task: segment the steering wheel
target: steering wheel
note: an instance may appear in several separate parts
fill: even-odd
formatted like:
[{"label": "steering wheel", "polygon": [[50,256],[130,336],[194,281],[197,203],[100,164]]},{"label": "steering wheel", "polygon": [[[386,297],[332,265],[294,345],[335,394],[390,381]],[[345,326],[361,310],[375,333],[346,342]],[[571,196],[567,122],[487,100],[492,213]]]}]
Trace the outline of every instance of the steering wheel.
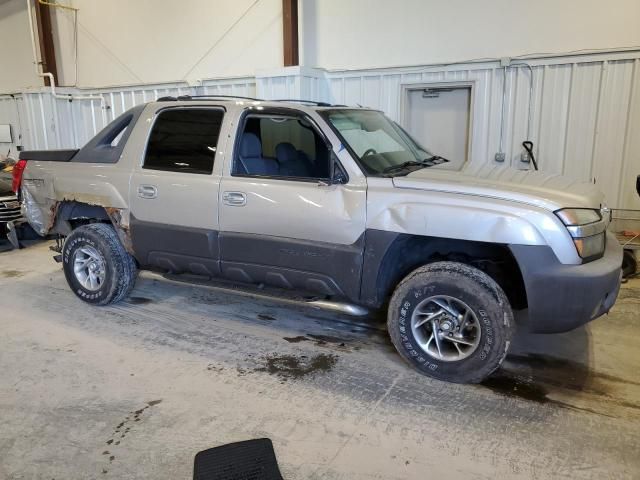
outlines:
[{"label": "steering wheel", "polygon": [[364,157],[366,156],[373,155],[377,154],[377,151],[371,147],[364,152],[362,156]]}]

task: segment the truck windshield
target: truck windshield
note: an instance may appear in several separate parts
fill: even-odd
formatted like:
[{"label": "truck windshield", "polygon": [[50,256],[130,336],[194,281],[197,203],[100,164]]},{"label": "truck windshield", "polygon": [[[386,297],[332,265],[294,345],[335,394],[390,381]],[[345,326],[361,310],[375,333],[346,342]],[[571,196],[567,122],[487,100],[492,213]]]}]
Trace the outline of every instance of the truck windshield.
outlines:
[{"label": "truck windshield", "polygon": [[340,109],[323,110],[321,113],[359,162],[366,174],[377,176],[392,176],[405,175],[417,169],[428,167],[448,161],[431,153],[415,141],[410,135],[394,122],[389,119],[381,112],[370,110]]}]

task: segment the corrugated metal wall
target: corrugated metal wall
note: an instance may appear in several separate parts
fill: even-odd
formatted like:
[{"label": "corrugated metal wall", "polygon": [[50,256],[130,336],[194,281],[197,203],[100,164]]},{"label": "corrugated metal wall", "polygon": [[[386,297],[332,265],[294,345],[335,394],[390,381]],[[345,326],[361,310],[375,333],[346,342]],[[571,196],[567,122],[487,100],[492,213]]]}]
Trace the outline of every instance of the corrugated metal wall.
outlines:
[{"label": "corrugated metal wall", "polygon": [[[302,98],[349,105],[361,105],[380,109],[402,124],[403,100],[407,88],[434,83],[467,82],[473,85],[471,148],[470,162],[475,165],[496,164],[494,156],[499,149],[502,111],[504,110],[503,147],[507,163],[517,168],[530,168],[520,160],[523,140],[531,139],[541,170],[569,175],[587,181],[595,181],[605,193],[610,205],[617,208],[640,208],[640,200],[635,192],[635,177],[640,171],[640,50],[597,54],[531,59],[518,61],[505,72],[498,62],[334,72],[302,67],[290,67],[252,77],[205,81],[198,87],[175,84],[92,90],[81,93],[101,95],[105,102],[85,100],[70,102],[52,98],[46,91],[22,94],[15,98],[0,96],[0,123],[11,123],[16,133],[20,128],[16,112],[20,112],[24,147],[30,148],[59,148],[81,146],[107,123],[132,106],[167,95],[194,94],[221,94],[268,98]],[[505,93],[504,109],[502,103],[503,85]]]},{"label": "corrugated metal wall", "polygon": [[[255,77],[203,81],[201,85],[191,86],[184,84],[168,84],[137,86],[122,88],[86,90],[81,91],[59,88],[56,93],[63,94],[101,96],[103,100],[69,100],[52,97],[47,88],[37,92],[23,92],[14,99],[8,96],[0,96],[0,123],[11,123],[15,131],[22,131],[22,145],[29,149],[41,149],[72,148],[82,146],[108,123],[133,106],[152,101],[164,96],[195,95],[230,95],[255,96],[256,90]],[[17,121],[17,111],[21,112],[21,125]],[[17,144],[17,135],[14,135],[13,152]]]},{"label": "corrugated metal wall", "polygon": [[16,146],[21,144],[20,136],[28,125],[26,114],[24,107],[24,102],[22,94],[6,95],[0,95],[0,124],[7,124],[11,125],[13,143],[9,144],[5,143],[0,143],[0,154],[6,155],[9,152],[16,153]]}]

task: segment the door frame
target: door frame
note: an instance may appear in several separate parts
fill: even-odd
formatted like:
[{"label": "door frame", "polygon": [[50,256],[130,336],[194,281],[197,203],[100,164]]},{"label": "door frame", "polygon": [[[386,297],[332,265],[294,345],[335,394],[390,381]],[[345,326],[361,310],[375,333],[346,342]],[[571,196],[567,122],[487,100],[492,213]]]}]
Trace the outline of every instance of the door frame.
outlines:
[{"label": "door frame", "polygon": [[400,111],[399,120],[401,125],[408,131],[409,99],[409,94],[412,92],[427,89],[453,89],[466,88],[470,89],[468,130],[467,155],[467,160],[462,165],[461,170],[473,160],[472,155],[473,149],[475,106],[475,95],[477,84],[477,80],[464,80],[460,81],[440,81],[426,82],[404,83],[400,84]]}]

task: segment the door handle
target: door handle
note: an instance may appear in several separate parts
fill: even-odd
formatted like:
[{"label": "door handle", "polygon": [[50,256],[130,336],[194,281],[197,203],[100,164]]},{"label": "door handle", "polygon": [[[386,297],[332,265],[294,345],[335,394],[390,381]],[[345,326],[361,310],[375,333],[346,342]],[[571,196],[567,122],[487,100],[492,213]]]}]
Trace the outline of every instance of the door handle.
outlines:
[{"label": "door handle", "polygon": [[223,203],[230,206],[242,206],[246,205],[246,194],[242,192],[235,192],[227,191],[223,193]]},{"label": "door handle", "polygon": [[157,187],[153,185],[139,185],[137,191],[139,197],[142,198],[149,199],[153,199],[157,197]]}]

